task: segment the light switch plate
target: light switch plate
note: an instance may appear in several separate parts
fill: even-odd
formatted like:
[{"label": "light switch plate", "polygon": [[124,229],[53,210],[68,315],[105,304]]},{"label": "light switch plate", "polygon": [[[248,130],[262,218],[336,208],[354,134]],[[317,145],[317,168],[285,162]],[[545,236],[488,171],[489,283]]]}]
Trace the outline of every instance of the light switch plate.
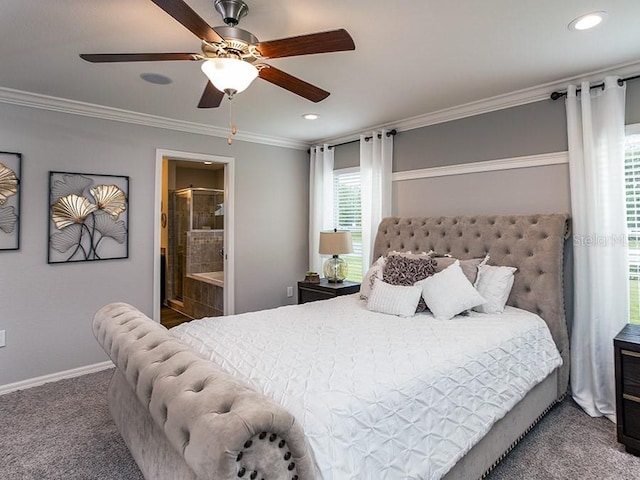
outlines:
[{"label": "light switch plate", "polygon": [[4,347],[6,343],[5,330],[0,330],[0,347]]}]

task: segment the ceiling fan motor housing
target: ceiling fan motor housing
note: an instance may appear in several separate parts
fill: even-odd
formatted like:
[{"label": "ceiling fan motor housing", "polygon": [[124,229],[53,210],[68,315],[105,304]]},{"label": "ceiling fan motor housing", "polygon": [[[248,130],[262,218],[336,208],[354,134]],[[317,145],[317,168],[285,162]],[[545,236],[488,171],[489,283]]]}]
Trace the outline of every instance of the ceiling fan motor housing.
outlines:
[{"label": "ceiling fan motor housing", "polygon": [[224,47],[221,49],[219,45],[203,43],[203,53],[205,57],[212,57],[229,56],[241,58],[247,61],[252,62],[256,60],[256,51],[250,47],[258,43],[258,39],[254,35],[247,31],[236,27],[226,26],[221,26],[213,28],[224,40]]},{"label": "ceiling fan motor housing", "polygon": [[216,10],[220,13],[225,24],[232,26],[238,25],[240,19],[248,13],[248,7],[244,1],[240,0],[216,0],[214,5]]}]

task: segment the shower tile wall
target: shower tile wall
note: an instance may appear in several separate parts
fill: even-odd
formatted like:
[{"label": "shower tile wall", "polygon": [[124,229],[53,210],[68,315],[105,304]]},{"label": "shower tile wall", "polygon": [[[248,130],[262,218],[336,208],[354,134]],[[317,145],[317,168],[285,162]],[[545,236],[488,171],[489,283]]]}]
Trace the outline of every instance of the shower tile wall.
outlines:
[{"label": "shower tile wall", "polygon": [[[222,250],[223,244],[223,231],[192,231],[187,233],[186,252],[187,262],[186,266],[187,274],[207,272],[223,271],[223,261]],[[184,297],[184,309],[186,314],[194,318],[199,318],[211,316],[219,316],[223,314],[223,288],[202,281],[187,277],[185,281]]]},{"label": "shower tile wall", "polygon": [[194,191],[193,200],[193,229],[223,229],[223,217],[220,213],[216,213],[216,209],[221,209],[220,205],[223,199],[223,192],[211,194],[212,193],[202,194]]},{"label": "shower tile wall", "polygon": [[210,317],[223,315],[223,288],[202,281],[187,277],[185,281],[184,313],[194,318]]},{"label": "shower tile wall", "polygon": [[220,190],[185,189],[169,192],[168,211],[169,223],[167,256],[168,272],[166,276],[167,297],[171,306],[194,318],[223,315],[223,288],[186,276],[195,273],[223,271],[224,267],[223,257],[224,237],[223,229],[224,223],[224,192]]},{"label": "shower tile wall", "polygon": [[223,261],[222,250],[224,245],[222,231],[193,231],[187,232],[186,259],[186,274],[208,272],[223,271]]}]

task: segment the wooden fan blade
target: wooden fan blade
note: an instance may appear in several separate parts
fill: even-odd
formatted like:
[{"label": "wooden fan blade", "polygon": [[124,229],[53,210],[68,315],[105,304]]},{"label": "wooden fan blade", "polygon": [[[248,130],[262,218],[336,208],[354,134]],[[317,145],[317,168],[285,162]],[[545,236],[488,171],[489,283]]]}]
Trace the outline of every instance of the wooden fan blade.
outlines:
[{"label": "wooden fan blade", "polygon": [[328,97],[330,93],[285,72],[269,65],[264,65],[259,71],[259,77],[271,83],[316,103]]},{"label": "wooden fan blade", "polygon": [[195,35],[202,40],[206,40],[210,42],[218,43],[224,40],[194,11],[182,0],[150,0],[162,9]]},{"label": "wooden fan blade", "polygon": [[312,34],[298,36],[282,39],[257,43],[257,48],[264,57],[269,58],[278,58],[301,55],[334,52],[351,50],[355,50],[355,45],[353,39],[346,30],[342,29]]},{"label": "wooden fan blade", "polygon": [[128,53],[126,54],[80,54],[80,56],[83,60],[93,63],[128,62],[157,61],[188,60],[197,60],[197,54],[189,53]]},{"label": "wooden fan blade", "polygon": [[225,94],[216,89],[210,81],[208,81],[197,108],[216,108],[220,105],[222,100]]}]

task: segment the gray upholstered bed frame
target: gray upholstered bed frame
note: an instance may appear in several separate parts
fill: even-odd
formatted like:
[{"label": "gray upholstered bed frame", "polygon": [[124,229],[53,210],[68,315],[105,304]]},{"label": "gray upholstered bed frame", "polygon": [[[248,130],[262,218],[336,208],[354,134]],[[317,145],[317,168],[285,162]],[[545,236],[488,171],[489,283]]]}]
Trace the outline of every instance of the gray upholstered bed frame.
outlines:
[{"label": "gray upholstered bed frame", "polygon": [[[314,478],[313,460],[303,431],[292,415],[281,406],[223,371],[216,365],[203,359],[167,332],[164,328],[127,304],[110,304],[96,313],[93,323],[94,334],[117,367],[108,394],[109,408],[118,428],[147,479],[231,480],[239,478],[273,480],[304,480]],[[547,323],[564,361],[563,365],[536,387],[505,417],[445,476],[446,480],[478,478],[491,469],[566,392],[569,372],[569,350],[563,298],[563,251],[569,228],[567,215],[561,214],[412,218],[386,218],[380,224],[374,247],[374,257],[390,251],[433,251],[461,258],[474,258],[490,254],[490,264],[509,265],[518,268],[509,304],[539,314]]]}]

